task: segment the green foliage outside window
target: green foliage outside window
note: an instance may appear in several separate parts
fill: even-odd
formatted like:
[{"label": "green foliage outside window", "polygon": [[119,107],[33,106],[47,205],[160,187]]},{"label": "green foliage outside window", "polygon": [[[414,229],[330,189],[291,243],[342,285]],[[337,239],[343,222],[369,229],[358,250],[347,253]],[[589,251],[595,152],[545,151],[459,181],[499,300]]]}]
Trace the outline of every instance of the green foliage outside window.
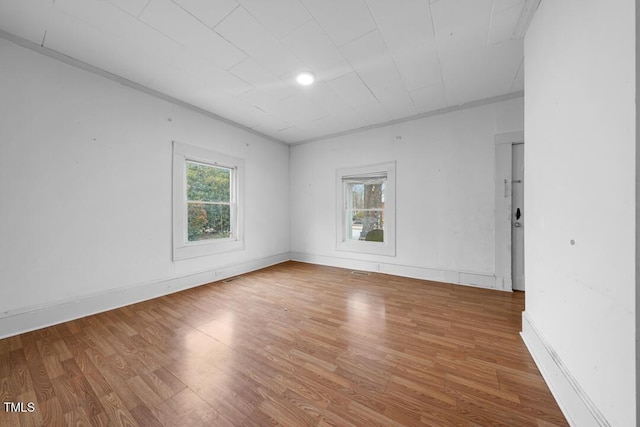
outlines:
[{"label": "green foliage outside window", "polygon": [[188,241],[227,238],[232,237],[231,220],[232,169],[214,166],[188,161],[186,166],[187,182],[187,205]]}]

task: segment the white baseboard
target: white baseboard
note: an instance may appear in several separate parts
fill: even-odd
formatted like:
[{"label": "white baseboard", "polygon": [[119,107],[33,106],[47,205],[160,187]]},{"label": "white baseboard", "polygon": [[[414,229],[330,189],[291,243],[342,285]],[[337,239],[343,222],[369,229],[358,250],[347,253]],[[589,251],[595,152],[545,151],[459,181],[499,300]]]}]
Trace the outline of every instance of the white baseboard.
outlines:
[{"label": "white baseboard", "polygon": [[187,275],[113,289],[103,292],[60,300],[47,304],[25,307],[0,313],[0,339],[117,308],[158,297],[270,266],[290,260],[350,269],[385,273],[405,277],[478,287],[503,290],[494,276],[469,272],[460,272],[358,260],[348,258],[332,257],[300,253],[283,253],[276,255],[225,266],[219,266],[214,269],[192,273]]},{"label": "white baseboard", "polygon": [[289,252],[276,255],[247,261],[236,264],[218,267],[214,269],[192,273],[188,275],[114,289],[94,294],[57,301],[48,305],[30,306],[6,312],[0,315],[0,339],[98,313],[166,295],[212,282],[221,280],[284,262],[290,259]]},{"label": "white baseboard", "polygon": [[470,272],[462,272],[449,270],[435,269],[378,262],[366,261],[349,258],[318,255],[296,252],[291,252],[291,259],[295,261],[331,266],[349,269],[376,272],[424,280],[428,280],[482,288],[511,291],[511,288],[503,288],[504,281],[497,279],[494,275]]},{"label": "white baseboard", "polygon": [[554,397],[570,425],[576,427],[611,426],[589,398],[576,380],[567,369],[553,349],[540,334],[526,311],[522,314],[522,329],[521,336]]}]

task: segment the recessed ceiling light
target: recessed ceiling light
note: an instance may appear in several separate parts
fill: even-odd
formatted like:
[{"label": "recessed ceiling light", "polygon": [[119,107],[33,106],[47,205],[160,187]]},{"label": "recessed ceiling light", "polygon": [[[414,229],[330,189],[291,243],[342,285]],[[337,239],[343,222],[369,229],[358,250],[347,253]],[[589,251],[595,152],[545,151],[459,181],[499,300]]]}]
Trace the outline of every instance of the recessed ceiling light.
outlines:
[{"label": "recessed ceiling light", "polygon": [[304,72],[299,73],[296,78],[296,80],[300,85],[307,86],[312,84],[315,80],[315,76],[312,72],[308,71],[304,71]]}]

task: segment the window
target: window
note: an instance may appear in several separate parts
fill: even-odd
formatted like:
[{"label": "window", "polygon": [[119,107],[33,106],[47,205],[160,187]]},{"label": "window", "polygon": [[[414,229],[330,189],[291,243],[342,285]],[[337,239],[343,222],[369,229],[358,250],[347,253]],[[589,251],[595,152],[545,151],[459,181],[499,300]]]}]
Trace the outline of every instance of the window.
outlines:
[{"label": "window", "polygon": [[384,164],[338,170],[337,175],[338,212],[337,223],[337,249],[341,250],[395,256],[395,162]]},{"label": "window", "polygon": [[242,208],[241,204],[243,167],[243,160],[209,151],[205,149],[174,142],[173,151],[173,259],[177,260],[243,249],[242,230]]}]

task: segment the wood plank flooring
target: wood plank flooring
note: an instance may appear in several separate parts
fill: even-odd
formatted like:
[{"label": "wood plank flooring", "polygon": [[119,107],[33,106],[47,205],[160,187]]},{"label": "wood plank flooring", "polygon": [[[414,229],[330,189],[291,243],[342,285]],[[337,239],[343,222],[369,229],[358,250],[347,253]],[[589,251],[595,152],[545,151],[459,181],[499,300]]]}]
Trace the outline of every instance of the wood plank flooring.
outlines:
[{"label": "wood plank flooring", "polygon": [[0,407],[0,426],[122,425],[127,426],[423,426],[564,426],[566,422],[518,334],[525,300],[522,293],[506,293],[382,275],[357,275],[343,269],[288,262],[227,281],[219,282],[6,339],[0,341],[0,402],[35,402],[35,412],[7,412]]}]

